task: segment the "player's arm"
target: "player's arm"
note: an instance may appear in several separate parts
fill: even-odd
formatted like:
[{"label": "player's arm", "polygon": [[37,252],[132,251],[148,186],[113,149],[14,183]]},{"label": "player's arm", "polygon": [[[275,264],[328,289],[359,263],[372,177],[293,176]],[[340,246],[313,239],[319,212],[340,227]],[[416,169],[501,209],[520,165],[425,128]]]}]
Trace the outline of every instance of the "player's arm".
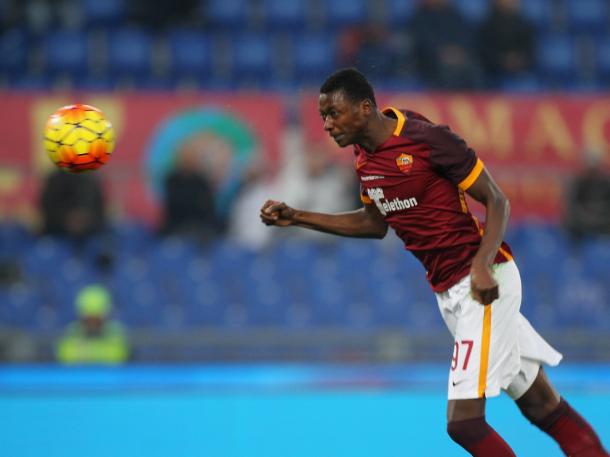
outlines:
[{"label": "player's arm", "polygon": [[260,216],[263,223],[282,227],[289,226],[296,226],[341,236],[365,238],[383,238],[387,232],[387,224],[374,204],[364,204],[363,208],[353,211],[335,214],[329,214],[304,211],[292,208],[282,202],[268,200],[261,209]]},{"label": "player's arm", "polygon": [[471,287],[474,298],[482,304],[489,304],[499,296],[498,287],[490,269],[502,242],[510,214],[510,205],[508,200],[484,167],[476,180],[467,188],[467,193],[486,207],[485,229],[479,249],[473,259],[471,270]]}]

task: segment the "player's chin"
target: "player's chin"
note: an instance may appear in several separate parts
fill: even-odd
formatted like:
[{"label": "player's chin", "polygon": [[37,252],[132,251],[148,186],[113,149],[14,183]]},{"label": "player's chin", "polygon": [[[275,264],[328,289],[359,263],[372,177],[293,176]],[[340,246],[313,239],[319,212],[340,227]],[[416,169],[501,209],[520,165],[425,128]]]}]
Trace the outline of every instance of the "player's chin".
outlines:
[{"label": "player's chin", "polygon": [[340,135],[336,137],[335,136],[334,140],[339,147],[345,147],[353,143],[344,135]]}]

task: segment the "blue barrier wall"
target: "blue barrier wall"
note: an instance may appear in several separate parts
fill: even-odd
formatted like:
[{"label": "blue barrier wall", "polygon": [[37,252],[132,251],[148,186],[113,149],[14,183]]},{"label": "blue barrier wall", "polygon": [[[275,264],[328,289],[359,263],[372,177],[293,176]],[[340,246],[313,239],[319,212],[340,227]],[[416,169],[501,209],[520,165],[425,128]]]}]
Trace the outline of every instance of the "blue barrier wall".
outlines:
[{"label": "blue barrier wall", "polygon": [[[11,457],[130,456],[160,457],[173,456],[255,457],[368,456],[466,456],[445,434],[445,366],[432,365],[384,366],[241,365],[216,365],[212,366],[131,367],[112,369],[86,368],[73,370],[53,367],[0,367],[0,447],[2,455]],[[607,420],[610,403],[610,367],[594,365],[567,365],[549,371],[550,377],[574,406],[578,408],[597,429],[607,446],[610,442],[610,424]],[[516,407],[506,396],[488,401],[488,420],[506,439],[520,457],[561,456],[558,446],[521,417]]]}]

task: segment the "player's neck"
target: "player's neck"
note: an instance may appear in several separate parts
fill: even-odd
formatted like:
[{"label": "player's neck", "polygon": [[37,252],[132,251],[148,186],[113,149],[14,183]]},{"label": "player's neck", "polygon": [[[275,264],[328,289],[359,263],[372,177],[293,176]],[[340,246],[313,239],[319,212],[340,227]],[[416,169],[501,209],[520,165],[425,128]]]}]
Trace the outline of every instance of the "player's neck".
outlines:
[{"label": "player's neck", "polygon": [[391,137],[396,128],[397,120],[385,115],[380,111],[377,110],[371,117],[365,130],[361,141],[357,143],[368,152],[374,152],[377,148]]}]

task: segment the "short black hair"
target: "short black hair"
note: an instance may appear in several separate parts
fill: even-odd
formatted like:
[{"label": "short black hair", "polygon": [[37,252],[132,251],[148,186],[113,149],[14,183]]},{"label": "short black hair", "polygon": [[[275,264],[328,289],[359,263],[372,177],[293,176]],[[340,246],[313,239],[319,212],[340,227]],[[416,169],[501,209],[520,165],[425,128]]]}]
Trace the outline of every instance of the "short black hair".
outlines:
[{"label": "short black hair", "polygon": [[345,68],[337,71],[329,76],[325,81],[320,88],[320,94],[326,94],[338,91],[343,91],[346,96],[353,102],[359,102],[368,99],[372,102],[373,106],[377,106],[373,88],[369,81],[361,72],[354,68]]}]

